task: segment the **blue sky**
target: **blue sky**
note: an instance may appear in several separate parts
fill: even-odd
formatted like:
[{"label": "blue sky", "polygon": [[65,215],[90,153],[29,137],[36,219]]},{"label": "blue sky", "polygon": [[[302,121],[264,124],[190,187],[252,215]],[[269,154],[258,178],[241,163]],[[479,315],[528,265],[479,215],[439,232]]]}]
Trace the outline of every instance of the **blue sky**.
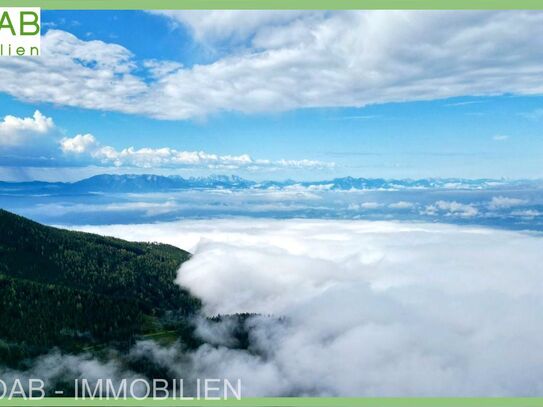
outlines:
[{"label": "blue sky", "polygon": [[[415,45],[385,42],[378,48],[374,41],[362,47],[352,40],[336,46],[338,39],[328,43],[313,33],[334,28],[340,41],[347,37],[341,30],[356,18],[362,18],[386,40],[396,23],[387,15],[356,16],[319,14],[253,15],[179,15],[126,11],[43,11],[42,22],[46,28],[42,47],[41,66],[20,66],[18,76],[8,61],[0,61],[0,68],[22,80],[19,89],[0,85],[0,116],[10,115],[19,120],[14,126],[0,127],[0,139],[11,140],[0,144],[0,179],[75,179],[101,172],[147,172],[188,175],[235,173],[252,179],[319,179],[348,176],[400,178],[439,177],[542,178],[542,144],[543,96],[531,83],[543,69],[543,57],[515,46],[523,37],[509,39],[509,44],[484,34],[485,22],[493,31],[496,20],[502,20],[503,29],[527,17],[461,13],[451,19],[457,27],[453,34],[463,39],[475,23],[479,23],[487,47],[501,48],[488,55],[482,52],[466,64],[463,49],[474,45],[451,42],[449,55],[437,58],[431,53],[421,56]],[[32,118],[36,110],[54,123],[39,131],[21,124]],[[414,16],[425,30],[435,30],[443,16]],[[148,61],[167,69],[160,77],[154,76]],[[159,148],[168,148],[160,162],[152,159]],[[267,66],[260,72],[249,64],[256,60]],[[51,142],[37,144],[32,131]],[[107,81],[90,88],[81,89],[105,77]],[[206,152],[195,159],[182,153]],[[297,44],[292,37],[294,27],[301,38]],[[405,35],[422,36],[408,27]],[[440,50],[440,43],[422,44]],[[115,82],[121,84],[116,92],[110,91]],[[48,62],[60,54],[62,62]],[[366,62],[378,54],[378,62]],[[145,155],[132,153],[145,148]],[[403,56],[411,51],[417,58]],[[313,36],[306,40],[304,29]],[[66,86],[67,91],[54,91]]]}]

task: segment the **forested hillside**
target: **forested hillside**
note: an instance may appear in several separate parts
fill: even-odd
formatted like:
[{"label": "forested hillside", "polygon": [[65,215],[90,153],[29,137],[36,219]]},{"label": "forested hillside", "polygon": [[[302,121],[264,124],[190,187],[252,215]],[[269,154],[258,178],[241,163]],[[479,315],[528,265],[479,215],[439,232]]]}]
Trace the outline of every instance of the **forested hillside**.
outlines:
[{"label": "forested hillside", "polygon": [[138,335],[162,328],[164,318],[178,321],[195,313],[200,308],[200,302],[174,283],[177,271],[181,263],[189,258],[189,253],[168,245],[149,243],[133,243],[86,233],[68,231],[42,225],[0,209],[0,362],[10,362],[55,346],[69,350],[115,342],[119,346],[129,345]]}]

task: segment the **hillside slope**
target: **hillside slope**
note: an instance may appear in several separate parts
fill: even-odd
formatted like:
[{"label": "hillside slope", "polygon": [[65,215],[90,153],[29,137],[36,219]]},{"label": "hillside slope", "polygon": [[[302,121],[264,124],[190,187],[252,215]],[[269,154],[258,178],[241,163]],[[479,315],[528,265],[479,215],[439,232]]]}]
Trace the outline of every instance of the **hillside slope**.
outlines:
[{"label": "hillside slope", "polygon": [[27,354],[56,346],[68,349],[79,349],[85,346],[107,343],[130,344],[135,336],[152,330],[164,315],[190,316],[200,308],[200,301],[173,283],[180,264],[189,258],[189,253],[169,245],[146,243],[134,243],[86,233],[68,231],[42,225],[0,209],[0,342],[0,362],[19,359]]}]

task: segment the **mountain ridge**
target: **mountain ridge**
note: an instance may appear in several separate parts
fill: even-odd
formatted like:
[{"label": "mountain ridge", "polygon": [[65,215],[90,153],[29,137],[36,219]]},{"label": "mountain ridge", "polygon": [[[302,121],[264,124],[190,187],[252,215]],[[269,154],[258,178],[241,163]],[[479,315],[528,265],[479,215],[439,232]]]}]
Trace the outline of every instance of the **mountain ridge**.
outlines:
[{"label": "mountain ridge", "polygon": [[178,316],[180,321],[196,313],[200,307],[200,301],[174,283],[180,265],[191,257],[189,253],[170,245],[151,243],[135,243],[88,233],[65,230],[43,225],[0,208],[0,310],[0,361],[17,361],[55,346],[68,350],[81,350],[83,346],[90,346],[115,343],[127,347],[137,336],[154,330],[153,326],[163,326],[162,319],[172,313]]},{"label": "mountain ridge", "polygon": [[215,175],[204,177],[190,177],[186,178],[176,175],[167,176],[151,174],[101,174],[74,182],[47,182],[43,181],[11,182],[0,181],[0,193],[10,194],[29,193],[84,193],[117,192],[122,193],[153,192],[196,189],[256,189],[260,190],[273,189],[301,188],[325,190],[384,190],[417,189],[482,189],[500,185],[510,185],[517,186],[536,183],[542,185],[542,180],[511,180],[484,178],[475,179],[455,178],[422,178],[418,179],[368,178],[350,176],[318,181],[297,181],[293,180],[275,181],[253,181],[234,175]]}]

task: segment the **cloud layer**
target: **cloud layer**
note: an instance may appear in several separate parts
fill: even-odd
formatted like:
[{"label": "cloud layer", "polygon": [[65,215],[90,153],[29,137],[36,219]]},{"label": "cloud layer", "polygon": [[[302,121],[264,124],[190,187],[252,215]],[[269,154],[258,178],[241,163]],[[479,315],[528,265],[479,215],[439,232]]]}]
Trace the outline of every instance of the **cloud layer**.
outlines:
[{"label": "cloud layer", "polygon": [[77,157],[91,158],[102,164],[107,165],[146,168],[168,168],[191,167],[202,167],[212,169],[233,169],[246,168],[252,170],[282,168],[296,168],[331,169],[336,165],[332,162],[326,162],[314,160],[279,160],[255,159],[248,154],[236,155],[221,155],[209,153],[202,151],[180,151],[169,147],[159,148],[145,148],[137,149],[133,147],[118,150],[110,146],[102,146],[92,134],[79,134],[72,138],[63,138],[60,142],[60,148],[66,154]]},{"label": "cloud layer", "polygon": [[336,163],[305,159],[282,159],[274,160],[253,158],[249,154],[229,155],[222,155],[201,151],[186,151],[168,147],[155,148],[145,147],[141,148],[129,147],[119,150],[107,145],[102,145],[94,135],[89,133],[60,138],[60,132],[51,118],[44,115],[37,109],[32,117],[19,117],[8,115],[0,122],[0,149],[7,153],[20,152],[25,154],[9,158],[6,163],[0,158],[0,164],[4,164],[24,166],[45,159],[57,166],[81,165],[82,164],[114,167],[168,169],[188,168],[218,170],[231,170],[244,169],[250,171],[288,169],[307,169],[312,170],[333,169]]},{"label": "cloud layer", "polygon": [[[351,221],[239,220],[188,221],[165,224],[96,227],[89,230],[136,240],[158,240],[191,250],[196,254],[179,271],[178,282],[203,299],[208,313],[255,312],[285,316],[283,320],[266,317],[249,319],[251,353],[222,346],[228,327],[221,331],[222,342],[202,347],[191,356],[194,371],[215,377],[242,378],[245,395],[441,396],[524,396],[540,394],[543,389],[543,358],[538,351],[543,328],[540,320],[543,304],[540,294],[543,284],[539,266],[543,260],[543,242],[539,235],[433,224]],[[213,337],[213,332],[206,330],[205,335]]]},{"label": "cloud layer", "polygon": [[131,51],[119,45],[100,41],[84,41],[65,31],[49,30],[42,39],[43,56],[38,59],[3,59],[0,63],[0,90],[27,101],[44,101],[63,105],[146,115],[164,119],[188,119],[222,111],[261,112],[317,107],[362,106],[378,103],[436,99],[465,95],[526,94],[541,94],[543,90],[540,79],[543,69],[543,53],[536,40],[543,35],[543,13],[532,11],[482,12],[474,11],[397,11],[295,12],[253,11],[195,12],[161,12],[172,23],[189,27],[196,41],[204,44],[217,55],[214,62],[185,67],[174,61],[159,60],[139,61]]}]

